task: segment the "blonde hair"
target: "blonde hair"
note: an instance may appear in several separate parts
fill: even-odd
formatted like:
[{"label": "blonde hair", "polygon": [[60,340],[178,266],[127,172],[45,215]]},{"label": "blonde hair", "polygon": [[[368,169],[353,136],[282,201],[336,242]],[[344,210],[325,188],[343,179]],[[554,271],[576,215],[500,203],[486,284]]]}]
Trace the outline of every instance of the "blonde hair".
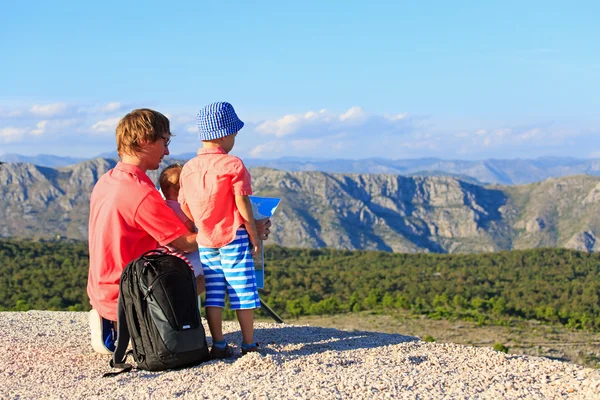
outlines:
[{"label": "blonde hair", "polygon": [[167,166],[161,173],[159,177],[159,183],[162,193],[166,196],[169,189],[172,188],[179,190],[179,180],[182,169],[182,165],[177,163]]},{"label": "blonde hair", "polygon": [[136,109],[129,113],[120,120],[116,129],[116,133],[117,151],[120,157],[124,154],[135,154],[141,152],[141,142],[148,141],[154,143],[163,135],[166,134],[173,136],[170,132],[170,123],[168,118],[159,112],[149,109]]}]

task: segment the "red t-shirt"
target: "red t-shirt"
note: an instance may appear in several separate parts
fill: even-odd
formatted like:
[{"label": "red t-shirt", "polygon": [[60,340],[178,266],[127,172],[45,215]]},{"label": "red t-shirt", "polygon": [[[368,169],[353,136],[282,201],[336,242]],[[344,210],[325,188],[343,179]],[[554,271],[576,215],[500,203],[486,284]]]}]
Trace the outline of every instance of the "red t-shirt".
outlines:
[{"label": "red t-shirt", "polygon": [[204,148],[199,149],[198,155],[185,164],[180,175],[180,190],[178,199],[179,203],[188,207],[198,231],[197,240],[198,244],[204,247],[219,248],[235,240],[236,230],[243,224],[243,220],[234,200],[236,195],[252,195],[251,176],[240,158],[227,154],[221,147],[212,149]]},{"label": "red t-shirt", "polygon": [[120,278],[125,265],[149,250],[155,249],[158,245],[165,245],[188,232],[186,227],[166,204],[151,180],[142,170],[135,166],[119,162],[115,167],[100,178],[93,189],[90,200],[89,235],[88,233],[90,259],[87,291],[91,304],[103,318],[117,321],[117,304]]}]

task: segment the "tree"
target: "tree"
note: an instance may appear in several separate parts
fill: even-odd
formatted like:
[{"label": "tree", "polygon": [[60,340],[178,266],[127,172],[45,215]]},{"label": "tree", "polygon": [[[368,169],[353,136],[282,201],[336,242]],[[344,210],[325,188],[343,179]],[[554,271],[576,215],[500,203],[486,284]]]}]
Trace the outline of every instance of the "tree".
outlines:
[{"label": "tree", "polygon": [[293,317],[297,319],[299,316],[303,314],[303,309],[301,301],[299,299],[295,299],[293,300],[288,300],[286,303],[286,311]]},{"label": "tree", "polygon": [[380,293],[378,289],[371,289],[369,292],[368,296],[365,298],[364,303],[366,309],[373,309],[377,308],[378,305],[380,300]]},{"label": "tree", "polygon": [[390,309],[394,308],[395,299],[394,298],[390,293],[386,292],[383,297],[381,303],[384,308]]}]

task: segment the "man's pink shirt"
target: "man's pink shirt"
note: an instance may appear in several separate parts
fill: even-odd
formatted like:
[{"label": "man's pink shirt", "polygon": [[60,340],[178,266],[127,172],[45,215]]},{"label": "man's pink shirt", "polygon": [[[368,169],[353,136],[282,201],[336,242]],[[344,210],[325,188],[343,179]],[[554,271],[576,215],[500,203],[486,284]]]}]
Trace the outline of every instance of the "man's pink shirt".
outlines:
[{"label": "man's pink shirt", "polygon": [[90,199],[89,242],[90,264],[87,290],[91,305],[104,318],[117,321],[117,302],[119,291],[119,283],[123,269],[131,261],[148,251],[156,248],[158,244],[165,245],[188,232],[187,228],[167,205],[149,177],[136,166],[119,162],[115,167],[100,178],[94,188]]},{"label": "man's pink shirt", "polygon": [[199,149],[197,156],[187,162],[184,166],[180,176],[180,190],[178,199],[183,208],[188,207],[198,230],[197,241],[199,246],[215,248],[223,247],[234,240],[237,229],[244,223],[235,202],[235,196],[252,195],[251,180],[249,172],[239,158],[226,153],[221,147],[208,149],[204,148]]}]

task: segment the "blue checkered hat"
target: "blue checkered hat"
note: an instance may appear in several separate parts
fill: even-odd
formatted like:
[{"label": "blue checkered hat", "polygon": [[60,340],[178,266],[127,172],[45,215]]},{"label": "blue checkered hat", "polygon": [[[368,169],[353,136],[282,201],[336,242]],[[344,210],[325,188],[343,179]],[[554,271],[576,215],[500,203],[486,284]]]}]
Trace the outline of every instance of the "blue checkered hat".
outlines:
[{"label": "blue checkered hat", "polygon": [[226,102],[217,102],[208,105],[199,111],[197,118],[200,140],[212,140],[234,134],[240,130],[245,124],[238,118],[232,105]]}]

